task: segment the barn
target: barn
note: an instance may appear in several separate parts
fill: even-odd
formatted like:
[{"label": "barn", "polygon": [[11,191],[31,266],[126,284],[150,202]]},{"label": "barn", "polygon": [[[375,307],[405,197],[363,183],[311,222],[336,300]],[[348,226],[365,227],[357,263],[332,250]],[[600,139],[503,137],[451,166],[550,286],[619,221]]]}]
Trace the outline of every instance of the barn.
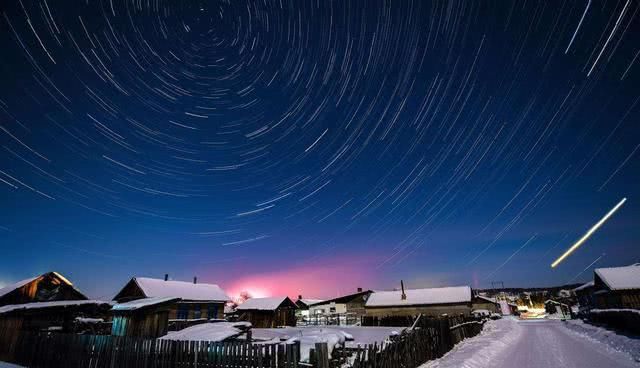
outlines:
[{"label": "barn", "polygon": [[119,304],[145,298],[167,298],[180,299],[169,307],[168,319],[174,321],[220,319],[224,319],[224,307],[229,298],[224,291],[217,284],[198,283],[196,278],[191,282],[169,280],[166,274],[164,280],[144,277],[134,277],[122,288],[114,298]]},{"label": "barn", "polygon": [[247,321],[251,323],[253,327],[260,328],[272,328],[282,326],[296,326],[296,314],[297,306],[288,296],[281,296],[279,297],[252,298],[245,301],[236,308],[239,321]]},{"label": "barn", "polygon": [[451,315],[457,315],[462,314],[469,316],[472,309],[472,299],[471,288],[468,286],[460,286],[456,287],[450,287],[400,290],[394,291],[386,291],[376,292],[370,295],[365,305],[366,315],[373,317],[394,317],[415,316],[421,314],[429,316],[439,316],[444,314]]},{"label": "barn", "polygon": [[89,300],[86,296],[74,287],[72,283],[58,272],[49,272],[44,274],[20,281],[0,289],[0,306],[22,304],[38,302],[45,302],[71,300]]}]

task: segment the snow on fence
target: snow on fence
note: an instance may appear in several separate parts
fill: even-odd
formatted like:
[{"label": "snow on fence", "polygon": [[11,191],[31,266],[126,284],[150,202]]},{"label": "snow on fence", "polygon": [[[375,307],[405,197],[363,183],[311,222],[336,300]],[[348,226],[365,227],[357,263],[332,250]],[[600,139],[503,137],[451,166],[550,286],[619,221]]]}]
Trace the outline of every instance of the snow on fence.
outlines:
[{"label": "snow on fence", "polygon": [[286,342],[257,342],[237,341],[223,342],[201,341],[180,341],[164,339],[148,339],[103,335],[85,335],[27,332],[11,330],[0,330],[0,361],[6,361],[30,367],[52,367],[139,368],[166,367],[195,368],[199,367],[222,368],[297,368],[301,366],[319,368],[336,368],[341,367],[364,368],[415,368],[429,360],[439,358],[465,338],[475,336],[481,331],[483,324],[477,321],[468,322],[462,317],[420,318],[411,329],[407,329],[383,342],[354,347],[330,346],[325,342],[318,342],[310,349],[308,361],[301,362],[301,342],[291,339]]}]

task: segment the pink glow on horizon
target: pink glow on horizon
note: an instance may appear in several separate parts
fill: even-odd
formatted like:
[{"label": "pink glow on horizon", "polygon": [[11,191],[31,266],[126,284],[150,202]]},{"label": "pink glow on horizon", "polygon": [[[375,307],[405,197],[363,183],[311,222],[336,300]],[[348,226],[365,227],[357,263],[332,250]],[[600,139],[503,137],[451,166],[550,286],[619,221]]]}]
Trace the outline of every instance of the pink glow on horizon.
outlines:
[{"label": "pink glow on horizon", "polygon": [[225,290],[230,297],[235,298],[243,291],[247,291],[253,297],[280,296],[286,295],[295,300],[300,294],[305,298],[331,298],[337,296],[356,292],[357,288],[372,289],[375,282],[375,267],[370,261],[346,262],[342,259],[328,262],[319,262],[318,264],[296,265],[286,269],[276,271],[246,275],[230,281],[225,285]]}]

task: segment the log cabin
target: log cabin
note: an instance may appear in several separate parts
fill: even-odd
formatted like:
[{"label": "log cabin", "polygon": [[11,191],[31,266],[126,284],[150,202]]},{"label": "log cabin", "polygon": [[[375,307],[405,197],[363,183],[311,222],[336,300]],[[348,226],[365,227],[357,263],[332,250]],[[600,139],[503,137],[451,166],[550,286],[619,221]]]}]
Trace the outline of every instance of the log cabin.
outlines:
[{"label": "log cabin", "polygon": [[282,297],[252,298],[245,301],[236,308],[239,321],[247,321],[251,323],[253,327],[260,328],[272,328],[282,326],[296,326],[296,317],[295,313],[297,308],[296,304],[288,297],[284,296]]},{"label": "log cabin", "polygon": [[72,300],[89,300],[86,296],[74,287],[72,283],[58,272],[49,272],[44,274],[20,281],[0,289],[0,306],[23,304],[27,303]]},{"label": "log cabin", "polygon": [[370,296],[365,305],[366,315],[373,317],[396,317],[424,315],[428,316],[453,315],[457,315],[462,314],[466,316],[470,315],[472,308],[472,299],[471,288],[468,286],[460,286],[456,287],[431,288],[421,289],[412,289],[392,291],[375,292]]},{"label": "log cabin", "polygon": [[169,321],[224,319],[224,304],[230,299],[222,289],[217,284],[198,283],[196,278],[191,282],[169,280],[166,274],[164,280],[144,277],[134,277],[120,290],[113,299],[119,303],[123,303],[144,298],[176,298],[181,299],[170,306],[168,316]]},{"label": "log cabin", "polygon": [[602,309],[609,309],[613,308],[624,309],[640,309],[640,262],[633,265],[622,267],[599,268],[594,270],[593,301],[595,308]]}]

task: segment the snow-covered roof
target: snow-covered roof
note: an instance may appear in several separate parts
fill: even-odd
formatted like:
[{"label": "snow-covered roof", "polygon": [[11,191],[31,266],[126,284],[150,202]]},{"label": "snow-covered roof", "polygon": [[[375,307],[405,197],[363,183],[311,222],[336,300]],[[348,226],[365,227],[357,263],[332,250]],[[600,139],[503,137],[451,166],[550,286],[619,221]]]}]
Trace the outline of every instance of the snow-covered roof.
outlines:
[{"label": "snow-covered roof", "polygon": [[594,286],[594,281],[590,281],[574,289],[574,292],[580,291],[590,287]]},{"label": "snow-covered roof", "polygon": [[175,301],[179,301],[181,298],[171,297],[153,297],[149,298],[145,298],[123,303],[118,303],[113,306],[112,310],[117,311],[132,311],[147,307],[170,302]]},{"label": "snow-covered roof", "polygon": [[622,267],[602,268],[594,269],[597,276],[606,284],[609,289],[614,290],[640,289],[640,263]]},{"label": "snow-covered roof", "polygon": [[1,297],[35,280],[38,277],[34,277],[19,281],[13,284],[8,285],[2,288],[0,288],[0,297]]},{"label": "snow-covered roof", "polygon": [[401,298],[402,291],[385,291],[372,293],[369,297],[365,305],[367,307],[400,306],[424,305],[467,302],[471,302],[471,288],[468,286],[460,286],[458,287],[428,288],[424,289],[411,289],[405,290],[406,300]]},{"label": "snow-covered roof", "polygon": [[475,295],[474,298],[478,298],[491,303],[497,304],[497,302],[495,298],[491,298],[486,296],[479,295]]},{"label": "snow-covered roof", "polygon": [[251,298],[245,301],[241,304],[237,306],[236,310],[276,310],[284,301],[289,298],[286,296],[279,296],[277,297]]},{"label": "snow-covered roof", "polygon": [[0,307],[0,314],[21,310],[34,309],[38,309],[60,307],[64,307],[84,305],[90,304],[99,305],[109,305],[112,303],[98,300],[67,300],[65,301],[38,302],[12,305],[8,305]]},{"label": "snow-covered roof", "polygon": [[297,301],[304,303],[305,305],[309,305],[323,302],[325,300],[321,299],[298,299]]},{"label": "snow-covered roof", "polygon": [[237,336],[241,334],[251,327],[250,322],[217,322],[213,323],[205,323],[189,327],[179,331],[172,331],[167,334],[159,339],[166,340],[189,341],[223,341],[229,338]]},{"label": "snow-covered roof", "polygon": [[169,297],[180,298],[186,300],[209,301],[228,301],[230,299],[222,289],[217,284],[195,283],[189,282],[157,279],[142,277],[137,277],[133,279],[147,297]]}]

